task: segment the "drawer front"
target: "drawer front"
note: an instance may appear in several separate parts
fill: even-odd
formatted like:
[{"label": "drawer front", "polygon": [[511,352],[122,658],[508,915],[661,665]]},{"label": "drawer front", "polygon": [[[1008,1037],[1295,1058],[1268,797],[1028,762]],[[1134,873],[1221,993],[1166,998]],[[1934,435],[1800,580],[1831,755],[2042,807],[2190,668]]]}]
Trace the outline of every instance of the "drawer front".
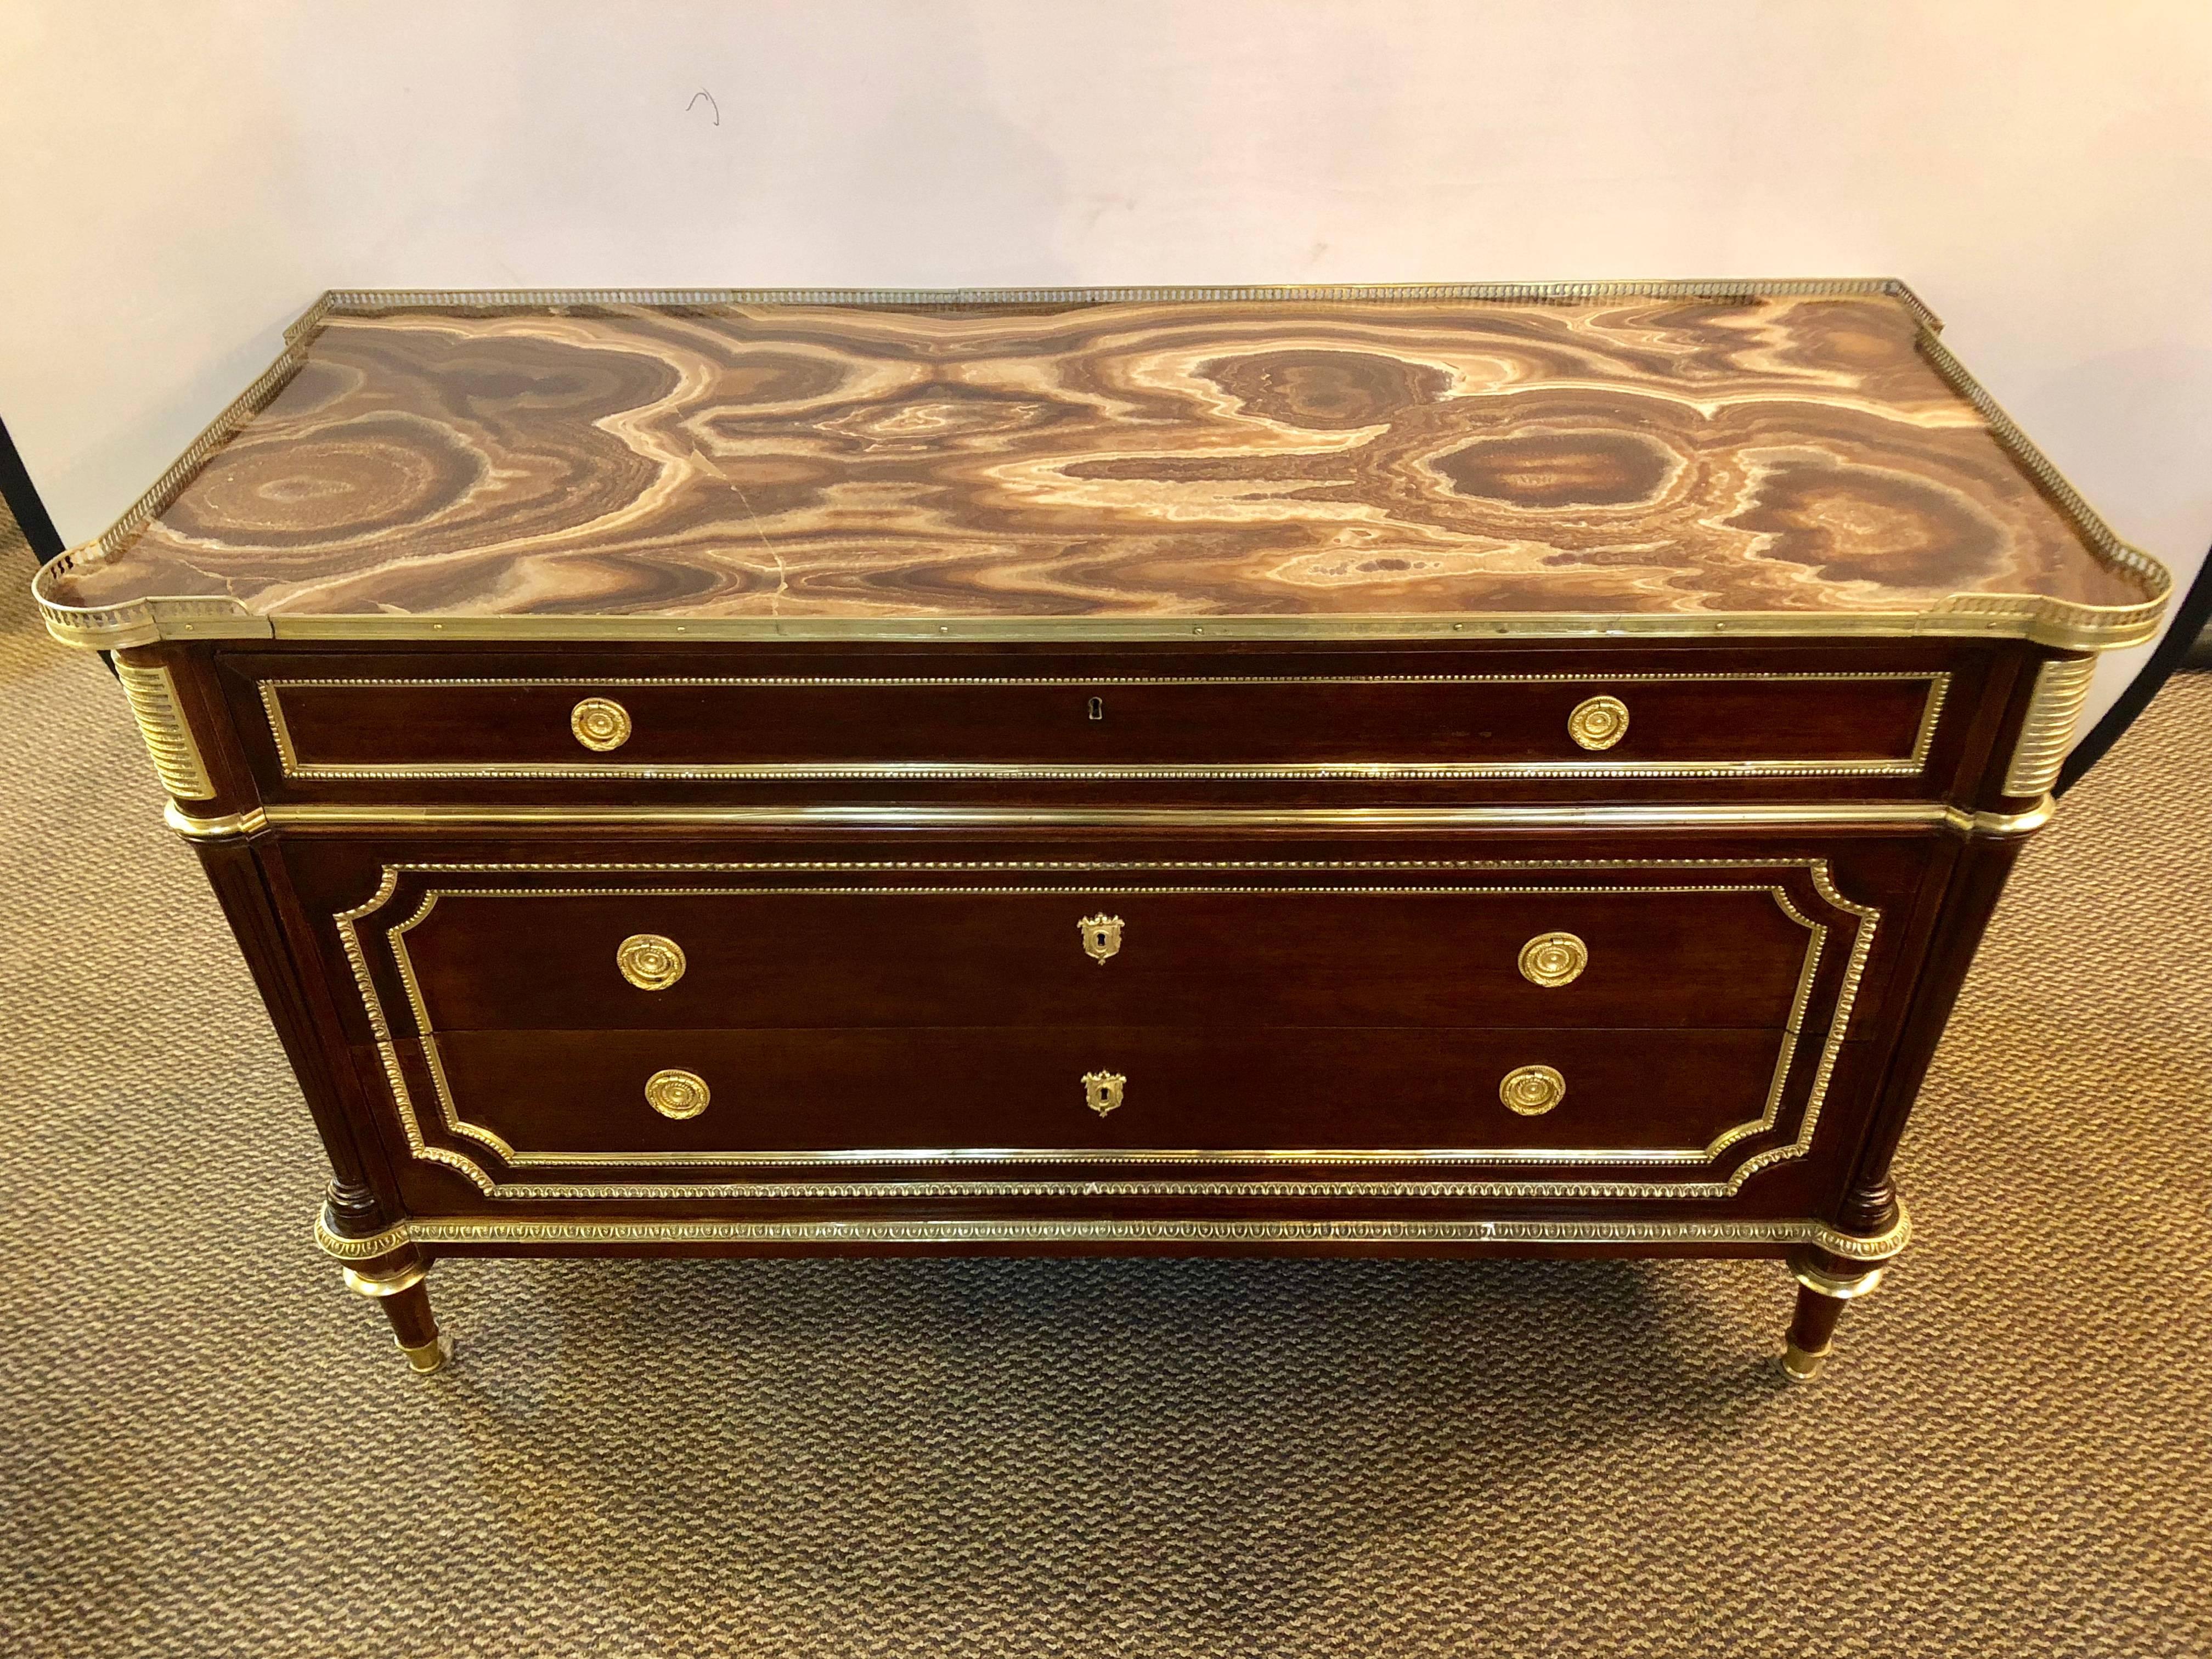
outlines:
[{"label": "drawer front", "polygon": [[1291,1161],[1308,1152],[1322,1160],[1557,1162],[1584,1158],[1704,1162],[1713,1142],[1760,1120],[1787,1065],[1783,1033],[1762,1032],[1226,1030],[1098,1028],[1077,1030],[456,1032],[410,1054],[463,1132],[514,1168],[626,1169],[642,1178],[667,1165]]},{"label": "drawer front", "polygon": [[1339,882],[1216,866],[1090,882],[1043,870],[993,882],[988,874],[950,874],[939,884],[855,871],[841,881],[802,872],[426,872],[409,888],[404,913],[385,933],[416,1026],[432,1030],[1096,1025],[1365,1027],[1737,1027],[1775,1030],[1803,1021],[1823,956],[1838,970],[1844,955],[1791,894],[1787,872],[1359,872]]},{"label": "drawer front", "polygon": [[[1140,843],[1049,836],[459,838],[428,832],[286,835],[283,855],[307,905],[331,920],[332,983],[367,1078],[390,1095],[394,1154],[444,1166],[497,1198],[776,1197],[786,1188],[920,1181],[948,1196],[1024,1176],[989,1165],[1141,1164],[1147,1193],[1195,1179],[1253,1182],[1291,1197],[1349,1179],[1299,1165],[1364,1166],[1380,1182],[1457,1182],[1556,1196],[1727,1196],[1757,1170],[1808,1154],[1829,1091],[1875,1052],[1896,954],[1875,947],[1882,917],[1909,911],[1938,845],[1898,836],[1830,840],[1369,836],[1353,841],[1202,836]],[[709,1107],[686,1115],[687,1080],[656,1109],[647,1087],[660,1073],[691,1073]]]},{"label": "drawer front", "polygon": [[1124,660],[1096,672],[848,673],[538,678],[488,674],[362,678],[264,671],[254,689],[280,782],[437,784],[510,780],[711,781],[1038,781],[1366,784],[1481,779],[1802,777],[1914,778],[1925,769],[1950,686],[1948,672],[1439,672],[1435,655],[1316,670],[1291,658],[1228,668],[1218,659],[1138,673]]}]

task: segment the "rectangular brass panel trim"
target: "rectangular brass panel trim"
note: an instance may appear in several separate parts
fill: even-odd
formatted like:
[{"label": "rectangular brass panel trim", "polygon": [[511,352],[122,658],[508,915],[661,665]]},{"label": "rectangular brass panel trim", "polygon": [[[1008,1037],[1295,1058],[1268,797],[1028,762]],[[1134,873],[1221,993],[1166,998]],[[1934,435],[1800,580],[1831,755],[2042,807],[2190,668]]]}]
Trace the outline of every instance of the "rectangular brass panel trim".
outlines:
[{"label": "rectangular brass panel trim", "polygon": [[[284,776],[330,781],[611,778],[667,781],[943,779],[1074,780],[1461,780],[1522,777],[1913,776],[1923,770],[1952,678],[1944,672],[1710,672],[1352,675],[1018,677],[762,677],[273,678],[260,682],[259,695]],[[594,690],[662,686],[769,689],[995,686],[1226,685],[1572,683],[1597,686],[1644,683],[1923,681],[1929,687],[1912,746],[1905,755],[1853,760],[1755,759],[1688,762],[1581,759],[1480,763],[1335,762],[1159,764],[1055,764],[963,762],[740,763],[631,763],[594,761],[506,763],[323,763],[302,760],[283,708],[285,690],[427,690],[486,687]]]},{"label": "rectangular brass panel trim", "polygon": [[[327,291],[288,330],[281,354],[109,530],[46,564],[32,581],[48,630],[63,643],[108,650],[167,638],[538,639],[1034,639],[1446,637],[1455,634],[1542,638],[1628,635],[1983,635],[2025,638],[2062,650],[2098,650],[2139,643],[2155,635],[2172,582],[2163,565],[2117,536],[1937,337],[1941,321],[1897,278],[1846,278],[938,290],[741,289]],[[53,598],[53,585],[112,558],[173,501],[204,460],[274,398],[305,360],[313,339],[328,318],[427,307],[536,307],[551,305],[721,306],[739,304],[938,305],[1283,299],[1396,302],[1455,299],[1568,303],[1624,297],[1737,299],[1856,295],[1895,298],[1920,321],[1919,348],[1941,375],[1982,416],[1993,436],[2045,491],[2097,559],[2133,582],[2145,596],[2136,603],[2101,607],[2029,594],[1956,593],[1917,611],[1850,614],[1690,613],[1600,616],[1581,613],[1335,617],[938,619],[915,617],[738,618],[368,616],[283,617],[253,614],[230,598],[149,596],[106,606],[71,606]]]},{"label": "rectangular brass panel trim", "polygon": [[532,689],[580,689],[668,686],[777,688],[1023,686],[1083,689],[1094,686],[1145,685],[1613,683],[1620,684],[1679,681],[1948,681],[1942,671],[1685,671],[1605,672],[1595,671],[1517,673],[1270,675],[1177,675],[1014,676],[1011,675],[841,676],[390,677],[374,678],[275,678],[260,683],[265,687],[346,689],[492,687]]},{"label": "rectangular brass panel trim", "polygon": [[[1753,1156],[1724,1181],[1684,1182],[1523,1182],[1450,1183],[1460,1196],[1627,1197],[1723,1197],[1733,1195],[1756,1170],[1810,1150],[1836,1058],[1842,1047],[1881,912],[1845,899],[1835,890],[1825,860],[1754,859],[1733,860],[1379,860],[879,861],[768,860],[688,864],[413,864],[386,866],[376,895],[333,919],[359,987],[406,1138],[414,1154],[457,1168],[488,1194],[614,1198],[667,1196],[777,1197],[793,1192],[785,1182],[723,1183],[679,1188],[543,1186],[520,1188],[497,1182],[464,1154],[425,1142],[389,1024],[368,969],[356,923],[390,901],[402,873],[940,871],[1097,873],[1116,871],[1521,871],[1742,868],[1803,869],[1824,902],[1857,919],[1828,1037],[1815,1072],[1796,1141]],[[544,1155],[542,1162],[562,1166],[615,1162],[696,1167],[735,1162],[783,1167],[865,1163],[1110,1163],[1310,1164],[1510,1162],[1496,1149],[1426,1149],[1413,1152],[1310,1149],[1145,1151],[966,1148],[769,1153]],[[463,1122],[452,1100],[402,939],[392,946],[433,1073],[441,1120],[448,1132],[477,1139],[507,1159],[513,1150],[492,1131]],[[1723,1135],[1722,1148],[1775,1121],[1813,977],[1806,969],[1763,1119]],[[1637,1153],[1609,1151],[1542,1154],[1557,1161],[1613,1165],[1644,1161]],[[1091,894],[1137,890],[1072,884],[1065,887],[998,890]],[[1815,931],[1808,951],[1819,951],[1826,933],[1785,902],[1784,914]],[[447,892],[429,894],[406,926],[417,925]],[[1663,1149],[1649,1161],[1672,1161],[1677,1154]],[[1393,885],[1368,890],[1397,894],[1409,889]],[[1249,889],[1291,894],[1319,889]],[[864,890],[912,891],[896,885]],[[1241,890],[1209,885],[1196,891]]]},{"label": "rectangular brass panel trim", "polygon": [[198,744],[182,710],[171,669],[165,665],[139,665],[117,662],[115,671],[162,785],[172,797],[181,799],[209,799],[216,793]]},{"label": "rectangular brass panel trim", "polygon": [[2002,787],[2005,794],[2014,797],[2043,795],[2055,783],[2069,749],[2077,720],[2090,690],[2097,660],[2094,657],[2048,660],[2039,670],[2027,715]]},{"label": "rectangular brass panel trim", "polygon": [[[434,1082],[445,1128],[490,1147],[510,1168],[580,1167],[942,1164],[967,1163],[1283,1163],[1295,1159],[1329,1163],[1705,1164],[1736,1141],[1774,1127],[1827,929],[1800,915],[1782,889],[1714,884],[1699,886],[1471,887],[1041,886],[665,887],[502,888],[428,890],[416,914],[386,932]],[[1481,897],[1504,895],[1712,894],[1766,892],[1790,919],[1810,932],[1761,1116],[1729,1128],[1705,1147],[1605,1149],[1512,1148],[1296,1152],[1270,1149],[1110,1151],[1078,1148],[909,1148],[701,1153],[525,1152],[461,1115],[445,1073],[433,1024],[403,936],[426,919],[442,899],[607,896],[982,896],[1068,895],[1073,896],[1261,896]]]},{"label": "rectangular brass panel trim", "polygon": [[699,1218],[563,1219],[493,1217],[410,1218],[369,1238],[350,1238],[335,1231],[319,1214],[314,1229],[317,1246],[339,1261],[367,1260],[407,1245],[906,1244],[1085,1243],[1298,1244],[1698,1245],[1809,1245],[1849,1261],[1887,1261],[1911,1241],[1911,1224],[1900,1200],[1895,1223],[1877,1235],[1847,1234],[1816,1218],[1677,1220],[1504,1218],[1492,1220],[1163,1218],[873,1218],[769,1221]]}]

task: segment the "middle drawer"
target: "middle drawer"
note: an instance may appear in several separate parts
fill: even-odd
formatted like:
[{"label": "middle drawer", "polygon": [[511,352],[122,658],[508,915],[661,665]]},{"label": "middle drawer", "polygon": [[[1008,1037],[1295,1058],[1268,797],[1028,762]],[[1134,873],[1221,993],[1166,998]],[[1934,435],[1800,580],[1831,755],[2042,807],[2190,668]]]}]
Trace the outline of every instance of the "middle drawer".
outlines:
[{"label": "middle drawer", "polygon": [[1806,1006],[1824,957],[1839,972],[1844,952],[1823,949],[1829,928],[1806,915],[1780,872],[1552,869],[1455,879],[1448,871],[1379,870],[1336,883],[1273,867],[1246,876],[1216,863],[1187,874],[1153,865],[1126,879],[1078,887],[1036,867],[1001,881],[972,870],[933,886],[924,875],[728,878],[543,873],[526,885],[426,874],[420,898],[394,916],[386,935],[418,1035],[433,1031],[1134,1026],[1778,1029],[1820,1018]]}]

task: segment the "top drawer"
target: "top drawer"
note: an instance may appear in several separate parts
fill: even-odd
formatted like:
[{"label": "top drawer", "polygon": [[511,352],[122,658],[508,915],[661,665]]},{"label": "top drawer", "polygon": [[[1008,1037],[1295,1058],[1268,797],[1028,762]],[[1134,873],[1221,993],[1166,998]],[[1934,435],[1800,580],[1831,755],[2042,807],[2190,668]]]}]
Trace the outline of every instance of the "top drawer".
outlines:
[{"label": "top drawer", "polygon": [[551,784],[580,799],[617,787],[680,797],[714,786],[827,785],[826,795],[921,791],[951,799],[977,785],[1128,795],[1143,785],[1195,786],[1219,799],[1258,799],[1273,784],[1322,801],[1378,790],[1492,798],[1493,784],[1556,793],[1723,779],[1833,780],[1813,791],[1923,794],[1957,676],[1946,668],[1607,668],[1615,655],[1580,653],[1577,666],[1470,671],[1471,654],[1371,653],[1312,659],[1255,657],[1052,660],[908,655],[817,672],[500,672],[495,663],[456,659],[455,672],[358,673],[307,658],[254,668],[248,719],[277,787],[313,796],[368,784],[435,797],[459,785]]}]

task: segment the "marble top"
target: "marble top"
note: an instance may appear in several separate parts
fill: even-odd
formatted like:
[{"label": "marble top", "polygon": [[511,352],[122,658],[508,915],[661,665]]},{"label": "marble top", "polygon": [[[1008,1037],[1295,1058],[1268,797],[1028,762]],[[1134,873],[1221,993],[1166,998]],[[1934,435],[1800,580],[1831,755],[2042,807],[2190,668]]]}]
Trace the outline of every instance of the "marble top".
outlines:
[{"label": "marble top", "polygon": [[64,606],[112,606],[157,595],[223,598],[257,615],[628,617],[1116,617],[1921,611],[1956,595],[2022,594],[2098,607],[2142,604],[2146,579],[2101,556],[1932,362],[1921,316],[1891,293],[1504,301],[1247,298],[1031,303],[355,307],[322,318],[280,391],[209,455],[152,520],[112,550],[82,552],[46,595]]}]

